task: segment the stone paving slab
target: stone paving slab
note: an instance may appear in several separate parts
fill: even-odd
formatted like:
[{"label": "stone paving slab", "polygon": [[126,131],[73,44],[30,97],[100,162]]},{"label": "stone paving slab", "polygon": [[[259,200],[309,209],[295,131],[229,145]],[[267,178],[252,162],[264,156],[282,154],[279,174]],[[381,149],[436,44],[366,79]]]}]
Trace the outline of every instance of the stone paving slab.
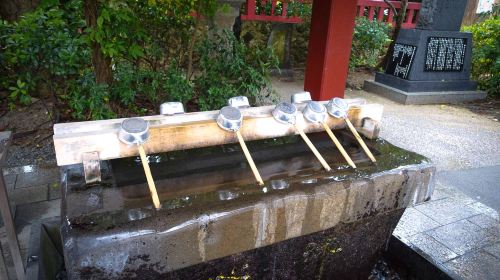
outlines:
[{"label": "stone paving slab", "polygon": [[495,244],[484,248],[484,250],[494,256],[500,260],[500,242],[499,242]]},{"label": "stone paving slab", "polygon": [[479,251],[474,252],[464,255],[452,260],[445,263],[445,267],[461,276],[464,280],[499,280],[500,270],[499,260],[493,256],[482,250]]},{"label": "stone paving slab", "polygon": [[482,228],[483,229],[493,229],[500,228],[500,223],[491,217],[484,214],[479,214],[481,215],[474,216],[467,219],[469,221]]},{"label": "stone paving slab", "polygon": [[413,248],[417,248],[439,262],[443,263],[460,256],[430,236],[425,233],[421,233],[413,236],[408,241],[411,242]]},{"label": "stone paving slab", "polygon": [[61,195],[60,182],[53,182],[55,183],[50,183],[48,186],[48,198],[49,200],[60,199],[61,197]]},{"label": "stone paving slab", "polygon": [[471,208],[472,208],[478,212],[486,215],[492,218],[498,222],[500,222],[500,217],[499,212],[487,206],[480,202],[476,202],[474,203],[466,205]]},{"label": "stone paving slab", "polygon": [[[15,221],[18,233],[18,239],[22,257],[25,261],[28,256],[31,233],[31,225],[37,221],[60,216],[60,206],[61,200],[58,199],[50,201],[42,201],[18,206]],[[9,278],[0,278],[1,279],[15,279],[15,272],[8,248],[8,245],[5,233],[3,235],[0,227],[0,251],[3,251],[3,255],[5,260],[5,265],[7,268]],[[0,276],[1,276],[2,263],[0,261]]]},{"label": "stone paving slab", "polygon": [[427,234],[446,246],[456,253],[461,255],[473,250],[481,248],[485,246],[493,244],[495,242],[495,238],[492,234],[467,220],[462,220],[428,231]]},{"label": "stone paving slab", "polygon": [[4,175],[4,180],[7,188],[7,192],[9,193],[14,189],[16,181],[17,181],[17,174],[7,174],[9,175]]},{"label": "stone paving slab", "polygon": [[36,187],[38,186],[60,181],[59,174],[59,169],[55,168],[51,169],[39,169],[34,172],[24,173],[18,174],[17,179],[15,186],[16,189],[25,188]]},{"label": "stone paving slab", "polygon": [[407,209],[393,234],[399,237],[404,242],[420,254],[429,257],[433,262],[438,263],[464,279],[497,279],[492,277],[491,271],[500,267],[500,224],[499,215],[497,211],[455,189],[451,186],[438,181],[435,186],[435,191],[430,201]]},{"label": "stone paving slab", "polygon": [[419,233],[433,229],[442,225],[440,224],[424,214],[414,208],[407,208],[404,213],[398,224],[398,225],[393,234],[399,237],[407,238]]},{"label": "stone paving slab", "polygon": [[[2,249],[0,245],[0,279],[8,279],[8,275],[7,268],[4,258],[3,250]],[[4,227],[0,228],[0,236],[2,236],[4,231]]]},{"label": "stone paving slab", "polygon": [[44,185],[35,187],[27,188],[22,188],[14,189],[9,195],[10,200],[14,202],[18,205],[22,204],[26,204],[35,202],[46,201],[48,198],[48,185],[46,184]]},{"label": "stone paving slab", "polygon": [[457,200],[452,198],[446,198],[444,199],[432,201],[415,206],[416,209],[439,223],[443,225],[451,223],[474,216],[480,214],[480,212],[461,203]]}]

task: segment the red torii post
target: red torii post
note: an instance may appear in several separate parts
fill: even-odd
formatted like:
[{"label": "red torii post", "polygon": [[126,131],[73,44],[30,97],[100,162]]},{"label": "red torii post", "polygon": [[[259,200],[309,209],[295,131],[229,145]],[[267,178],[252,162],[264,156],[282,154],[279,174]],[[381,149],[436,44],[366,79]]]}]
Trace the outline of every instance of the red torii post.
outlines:
[{"label": "red torii post", "polygon": [[353,0],[317,0],[313,2],[311,25],[306,68],[304,89],[310,92],[314,100],[326,100],[336,97],[344,97],[344,92],[347,79],[349,60],[355,23],[355,18],[357,10],[357,1]]},{"label": "red torii post", "polygon": [[[348,71],[348,66],[358,1],[364,0],[313,0],[311,28],[309,40],[307,64],[306,68],[304,89],[310,91],[314,100],[327,100],[333,97],[343,97]],[[276,21],[290,23],[298,23],[302,22],[301,18],[294,16],[290,17],[286,15],[287,9],[286,10],[287,2],[282,3],[282,14],[276,16],[275,9],[277,6],[277,0],[246,0],[246,14],[240,16],[242,20]],[[256,14],[256,1],[262,1],[259,3],[266,4],[270,1],[271,7],[270,14]],[[308,0],[301,0],[304,2],[311,2]]]}]

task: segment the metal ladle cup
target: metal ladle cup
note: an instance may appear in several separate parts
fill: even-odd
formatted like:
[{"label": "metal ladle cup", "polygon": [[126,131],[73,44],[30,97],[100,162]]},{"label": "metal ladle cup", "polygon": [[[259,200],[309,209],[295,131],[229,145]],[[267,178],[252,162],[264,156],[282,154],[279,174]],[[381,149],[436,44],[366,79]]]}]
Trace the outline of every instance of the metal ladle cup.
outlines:
[{"label": "metal ladle cup", "polygon": [[302,112],[306,120],[313,123],[324,123],[327,117],[327,114],[325,106],[318,102],[314,101],[308,101]]},{"label": "metal ladle cup", "polygon": [[349,104],[344,100],[340,98],[334,98],[329,101],[329,102],[326,107],[329,114],[336,118],[347,118],[347,114],[349,109]]},{"label": "metal ladle cup", "polygon": [[254,162],[241,134],[240,129],[242,124],[243,118],[241,111],[237,107],[227,106],[221,109],[217,118],[217,123],[219,127],[227,131],[236,133],[238,140],[246,158],[257,181],[260,185],[264,185],[262,178]]},{"label": "metal ladle cup", "polygon": [[305,91],[303,92],[296,93],[291,96],[291,102],[295,104],[298,104],[307,102],[312,101],[312,99],[310,93],[310,92]]},{"label": "metal ladle cup", "polygon": [[233,107],[240,108],[246,108],[250,107],[249,101],[247,97],[245,96],[235,96],[237,97],[233,97],[228,100],[228,105]]},{"label": "metal ladle cup", "polygon": [[155,185],[143,145],[149,138],[149,123],[141,118],[130,118],[124,120],[121,124],[121,128],[118,135],[119,140],[128,145],[137,145],[138,147],[139,153],[143,167],[146,177],[148,185],[155,208],[159,209],[161,206]]},{"label": "metal ladle cup", "polygon": [[227,106],[221,109],[217,118],[217,124],[223,129],[229,131],[235,132],[239,131],[240,128],[242,124],[243,118],[241,112],[237,107]]},{"label": "metal ladle cup", "polygon": [[165,102],[160,105],[160,114],[163,115],[170,115],[181,114],[185,113],[184,107],[182,103],[180,102]]},{"label": "metal ladle cup", "polygon": [[119,139],[124,143],[130,145],[140,145],[146,142],[149,138],[149,123],[141,118],[129,118],[122,121],[121,126],[119,133]]},{"label": "metal ladle cup", "polygon": [[273,111],[272,114],[276,121],[277,121],[283,124],[295,125],[296,123],[297,108],[294,104],[286,102],[282,102],[277,105]]},{"label": "metal ladle cup", "polygon": [[330,100],[327,106],[327,110],[330,115],[336,118],[344,119],[349,129],[353,134],[364,151],[373,163],[377,161],[374,156],[366,145],[366,144],[357,131],[351,122],[348,117],[349,104],[344,100],[340,98],[334,98]]},{"label": "metal ladle cup", "polygon": [[276,121],[280,122],[280,123],[289,125],[293,125],[304,141],[308,146],[326,170],[330,172],[331,168],[315,147],[308,137],[300,127],[296,125],[297,109],[295,105],[291,103],[286,102],[282,102],[277,105],[273,111],[272,114]]}]

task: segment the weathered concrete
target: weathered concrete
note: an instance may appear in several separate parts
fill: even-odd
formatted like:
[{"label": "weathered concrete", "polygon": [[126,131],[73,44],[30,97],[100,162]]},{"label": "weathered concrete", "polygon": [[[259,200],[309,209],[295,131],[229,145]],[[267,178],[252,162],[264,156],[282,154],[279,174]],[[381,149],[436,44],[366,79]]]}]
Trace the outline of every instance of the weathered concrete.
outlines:
[{"label": "weathered concrete", "polygon": [[[260,151],[255,160],[267,184],[263,189],[241,180],[241,176],[252,178],[245,165],[223,162],[240,153],[237,145],[168,154],[175,159],[153,166],[151,170],[173,170],[164,173],[164,180],[156,176],[157,186],[163,207],[155,213],[151,208],[146,186],[136,181],[133,174],[141,174],[140,166],[133,161],[116,161],[112,163],[113,174],[103,169],[107,182],[88,188],[83,187],[81,170],[72,166],[63,172],[63,217],[62,232],[67,270],[71,279],[84,278],[91,274],[94,279],[109,279],[146,274],[152,279],[170,276],[184,279],[181,275],[198,275],[200,279],[230,274],[233,265],[253,278],[301,279],[317,277],[328,278],[332,275],[367,274],[384,247],[404,208],[427,199],[431,194],[434,169],[423,157],[397,148],[384,141],[369,142],[376,154],[378,164],[372,165],[345,133],[338,133],[359,168],[354,172],[349,169],[328,138],[322,134],[311,135],[313,140],[335,171],[331,173],[320,171],[320,167],[306,147],[294,137],[274,142],[257,141],[249,143],[249,147]],[[213,158],[216,170],[193,170],[189,163],[204,161],[204,157]],[[115,174],[131,174],[130,178],[117,178]],[[216,177],[230,179],[220,183]],[[239,181],[232,178],[236,174]]]}]

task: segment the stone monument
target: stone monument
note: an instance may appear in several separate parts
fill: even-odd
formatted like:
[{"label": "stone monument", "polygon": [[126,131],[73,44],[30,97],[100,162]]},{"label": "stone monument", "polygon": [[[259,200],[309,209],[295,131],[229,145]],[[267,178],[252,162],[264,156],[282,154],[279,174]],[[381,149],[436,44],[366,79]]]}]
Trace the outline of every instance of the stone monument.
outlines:
[{"label": "stone monument", "polygon": [[477,83],[470,80],[472,49],[472,33],[459,32],[466,5],[468,0],[423,0],[419,18],[416,29],[402,29],[396,41],[392,55],[389,60],[384,73],[377,72],[374,81],[365,81],[364,89],[404,104],[454,103],[485,98],[487,94],[477,90]]}]

